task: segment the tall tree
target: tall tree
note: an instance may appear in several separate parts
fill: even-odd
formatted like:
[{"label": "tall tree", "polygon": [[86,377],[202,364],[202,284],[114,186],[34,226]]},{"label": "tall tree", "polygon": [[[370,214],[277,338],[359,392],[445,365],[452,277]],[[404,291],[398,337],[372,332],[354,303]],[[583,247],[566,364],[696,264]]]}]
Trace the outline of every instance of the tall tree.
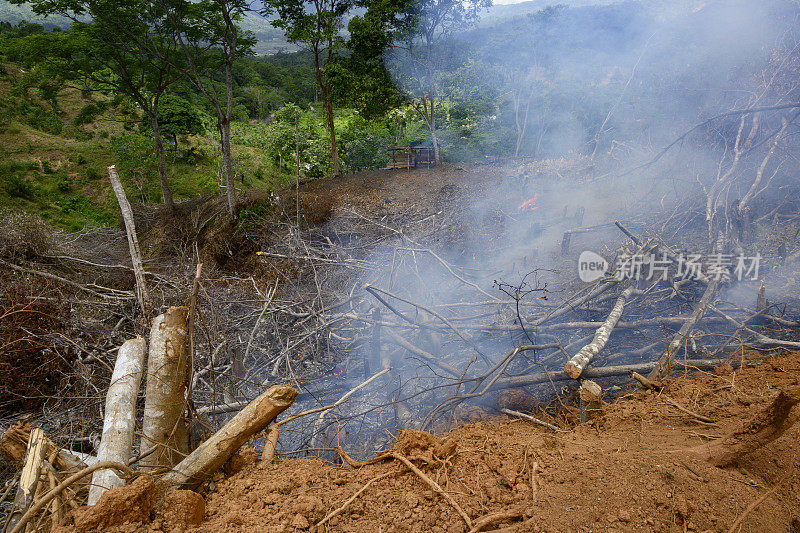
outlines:
[{"label": "tall tree", "polygon": [[417,0],[411,9],[403,9],[404,16],[399,19],[401,31],[391,50],[392,61],[396,74],[407,94],[409,101],[427,126],[434,146],[434,154],[437,162],[442,161],[436,132],[437,126],[437,108],[440,100],[439,83],[439,76],[449,54],[448,45],[452,45],[450,39],[453,34],[468,28],[474,25],[481,10],[491,5],[491,0]]},{"label": "tall tree", "polygon": [[[164,23],[164,12],[146,0],[30,0],[34,11],[42,15],[55,14],[69,18],[73,21],[69,32],[48,34],[37,38],[58,41],[58,46],[50,48],[43,57],[51,58],[47,66],[66,80],[82,80],[98,90],[115,92],[130,97],[148,118],[153,131],[155,146],[158,157],[159,177],[164,203],[170,211],[174,210],[174,204],[166,173],[166,162],[158,118],[160,99],[179,74],[177,70],[163,63],[160,58],[169,57],[174,59],[177,50],[170,36],[171,31]],[[19,4],[23,0],[12,0]]]},{"label": "tall tree", "polygon": [[340,101],[349,106],[357,108],[362,117],[368,119],[385,116],[389,112],[402,106],[405,102],[404,95],[394,84],[384,61],[384,51],[391,46],[396,34],[400,32],[404,11],[410,7],[412,0],[363,0],[357,6],[367,8],[364,12],[351,18],[348,26],[347,55],[332,68],[327,69],[333,84],[334,101]]},{"label": "tall tree", "polygon": [[[186,76],[209,102],[215,112],[220,138],[223,170],[229,214],[233,217],[237,217],[230,133],[234,104],[233,100],[234,86],[233,70],[235,61],[239,58],[251,55],[255,40],[250,32],[243,31],[237,24],[251,8],[247,0],[203,0],[196,2],[188,0],[154,0],[162,7],[173,30],[173,36],[179,48],[183,53],[183,61],[175,61],[163,55],[160,59]],[[223,89],[219,87],[218,72],[222,70],[222,81]]]},{"label": "tall tree", "polygon": [[276,13],[281,17],[272,24],[284,30],[288,41],[304,45],[313,52],[314,57],[315,77],[322,97],[327,127],[330,137],[332,166],[334,175],[339,175],[339,167],[333,107],[332,87],[329,72],[334,63],[337,50],[343,46],[342,30],[344,17],[355,5],[354,0],[263,0],[265,14]]}]

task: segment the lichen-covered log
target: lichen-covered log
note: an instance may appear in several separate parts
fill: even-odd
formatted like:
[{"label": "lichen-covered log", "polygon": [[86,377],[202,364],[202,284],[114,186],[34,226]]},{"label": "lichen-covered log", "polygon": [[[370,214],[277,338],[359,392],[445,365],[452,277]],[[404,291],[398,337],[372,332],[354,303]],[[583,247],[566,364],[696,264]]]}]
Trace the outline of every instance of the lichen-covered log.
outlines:
[{"label": "lichen-covered log", "polygon": [[155,448],[153,452],[144,457],[140,463],[142,470],[159,470],[165,467],[170,468],[182,460],[188,452],[188,433],[184,417],[184,413],[188,363],[187,351],[188,307],[171,307],[167,312],[154,318],[152,325],[148,360],[145,405],[142,427],[143,431],[142,452],[144,454]]},{"label": "lichen-covered log", "polygon": [[282,412],[292,404],[298,393],[295,389],[287,385],[275,385],[255,399],[226,424],[163,477],[161,481],[165,485],[191,489],[197,487],[220,467],[251,437],[264,429]]},{"label": "lichen-covered log", "polygon": [[[136,338],[126,341],[119,349],[106,399],[105,415],[101,440],[97,454],[97,461],[112,461],[125,464],[130,460],[134,437],[136,400],[142,377],[146,350],[146,341],[138,335]],[[88,498],[88,505],[95,505],[101,495],[111,488],[122,486],[125,482],[111,469],[97,470],[93,475]]]},{"label": "lichen-covered log", "polygon": [[618,298],[604,323],[597,329],[592,342],[581,348],[581,350],[567,362],[564,368],[565,373],[574,379],[578,378],[585,368],[600,351],[601,351],[608,341],[611,333],[622,315],[626,301],[635,292],[635,288],[632,286],[624,290]]},{"label": "lichen-covered log", "polygon": [[769,406],[757,414],[740,429],[729,434],[720,439],[701,445],[689,450],[715,466],[720,467],[729,466],[745,455],[777,439],[788,429],[800,420],[800,407],[796,407],[800,400],[800,387],[796,386],[781,391]]}]

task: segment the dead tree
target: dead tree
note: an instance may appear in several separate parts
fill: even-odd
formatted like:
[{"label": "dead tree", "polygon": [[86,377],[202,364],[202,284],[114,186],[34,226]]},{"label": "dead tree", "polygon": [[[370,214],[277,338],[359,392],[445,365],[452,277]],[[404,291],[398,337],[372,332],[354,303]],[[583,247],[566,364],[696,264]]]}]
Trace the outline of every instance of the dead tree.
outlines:
[{"label": "dead tree", "polygon": [[172,467],[188,454],[188,432],[183,414],[184,412],[188,364],[186,340],[188,329],[188,307],[171,307],[167,312],[155,318],[152,325],[148,361],[145,407],[142,425],[143,433],[142,453],[147,453],[154,448],[140,463],[143,469],[152,470]]},{"label": "dead tree", "polygon": [[[128,340],[120,347],[106,398],[106,405],[102,436],[97,455],[97,461],[112,461],[125,464],[129,461],[132,452],[136,415],[136,400],[142,376],[146,349],[146,341],[138,336],[134,339]],[[122,486],[125,482],[110,469],[94,471],[88,497],[88,505],[95,505],[103,493],[108,489]]]},{"label": "dead tree", "polygon": [[137,236],[132,209],[127,199],[116,169],[114,164],[108,168],[110,181],[121,210],[122,215],[128,239],[130,253],[136,281],[136,294],[143,314],[146,318],[150,311],[151,305],[150,298],[147,290],[141,253]]}]

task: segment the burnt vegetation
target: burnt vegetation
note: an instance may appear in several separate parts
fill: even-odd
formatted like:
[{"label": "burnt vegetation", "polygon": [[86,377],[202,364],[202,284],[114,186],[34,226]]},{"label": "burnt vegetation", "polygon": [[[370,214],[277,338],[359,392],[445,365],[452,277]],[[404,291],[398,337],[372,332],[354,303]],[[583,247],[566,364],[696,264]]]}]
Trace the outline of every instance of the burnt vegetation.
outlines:
[{"label": "burnt vegetation", "polygon": [[[47,432],[49,452],[99,454],[107,395],[122,343],[139,335],[153,345],[161,324],[181,315],[159,356],[180,352],[183,373],[175,371],[176,399],[172,451],[186,455],[206,442],[249,442],[271,460],[313,455],[336,462],[399,460],[440,496],[445,493],[413,468],[449,468],[452,451],[423,461],[394,450],[372,460],[374,450],[389,449],[399,430],[442,432],[491,416],[520,416],[549,432],[569,429],[601,416],[600,391],[607,402],[641,385],[651,391],[669,390],[668,378],[701,370],[727,374],[800,349],[800,179],[797,162],[800,115],[800,12],[793,1],[703,4],[695,9],[642,2],[550,8],[508,18],[478,17],[482,4],[466,2],[447,17],[459,21],[458,30],[421,24],[438,4],[388,6],[368,1],[346,35],[340,31],[351,4],[329,6],[338,21],[320,35],[301,32],[301,6],[284,0],[267,6],[302,43],[321,46],[317,79],[299,88],[282,69],[312,77],[309,55],[252,60],[250,34],[241,33],[240,49],[230,41],[249,6],[239,2],[178,3],[197,26],[185,28],[159,11],[171,2],[148,2],[160,26],[145,24],[124,35],[170,79],[148,89],[170,97],[182,126],[164,120],[176,146],[166,156],[158,127],[158,99],[141,102],[139,134],[122,134],[102,161],[120,187],[88,205],[111,204],[116,224],[58,230],[22,209],[39,209],[33,198],[62,198],[43,189],[53,166],[0,166],[10,206],[0,218],[0,419],[9,426],[23,414]],[[80,76],[65,76],[62,54],[47,64],[27,65],[47,95],[45,74],[59,73],[60,91],[91,88],[126,48],[117,41],[91,52]],[[130,466],[143,458],[141,470],[160,475],[180,461],[148,465],[157,455],[142,418],[134,415],[122,478],[131,479]],[[387,170],[388,147],[430,139],[436,144],[435,166]],[[3,27],[9,58],[22,64],[21,52],[56,41],[70,51],[69,36]],[[798,396],[793,389],[756,430],[759,448],[785,432]],[[90,495],[87,483],[50,506],[11,520],[57,523],[65,507]],[[218,35],[224,55],[192,56],[168,38],[184,34],[199,54],[198,28]],[[98,10],[104,2],[84,2],[95,22],[75,21],[71,30],[110,39]],[[277,398],[262,428],[242,427],[241,409],[256,410],[271,394]],[[203,190],[191,189],[165,169],[173,164],[194,167]],[[193,490],[211,478],[219,457],[193,466]],[[467,526],[480,522],[479,511],[452,506]],[[78,113],[85,126],[110,109],[105,105]],[[102,94],[138,102],[139,96],[103,85]],[[154,50],[137,31],[164,30]],[[582,277],[581,260],[607,266]],[[16,452],[31,427],[16,426]],[[679,404],[680,411],[706,424],[711,420]],[[139,19],[128,8],[115,6],[131,25]],[[75,195],[70,176],[64,171],[63,194]],[[322,103],[312,102],[313,83],[320,85]],[[154,372],[142,368],[137,368],[155,389]],[[231,441],[219,429],[241,429]],[[101,189],[97,176],[82,190]],[[153,73],[137,63],[147,83]]]}]

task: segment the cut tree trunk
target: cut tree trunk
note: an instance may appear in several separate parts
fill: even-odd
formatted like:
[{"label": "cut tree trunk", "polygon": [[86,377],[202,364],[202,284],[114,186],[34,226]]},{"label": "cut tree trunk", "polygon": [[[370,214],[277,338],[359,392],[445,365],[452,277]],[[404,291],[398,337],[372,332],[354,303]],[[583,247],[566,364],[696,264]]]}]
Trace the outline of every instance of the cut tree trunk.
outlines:
[{"label": "cut tree trunk", "polygon": [[115,166],[108,167],[109,177],[116,197],[121,210],[129,244],[129,248],[136,282],[136,293],[138,301],[144,317],[149,315],[151,304],[148,292],[146,286],[142,257],[137,236],[132,210],[126,196]]},{"label": "cut tree trunk", "polygon": [[[112,461],[125,464],[130,460],[132,452],[136,416],[136,400],[141,381],[146,351],[146,341],[138,335],[135,339],[128,340],[120,347],[106,398],[106,405],[102,436],[97,455],[97,461]],[[94,471],[88,497],[88,505],[93,506],[108,489],[123,486],[125,482],[111,469]]]},{"label": "cut tree trunk", "polygon": [[720,467],[729,466],[745,455],[775,440],[800,419],[800,408],[795,408],[800,401],[800,387],[795,386],[786,390],[782,390],[769,406],[757,414],[740,429],[729,434],[718,440],[688,450],[701,457],[715,466]]},{"label": "cut tree trunk", "polygon": [[260,459],[262,464],[270,464],[274,461],[279,435],[279,424],[271,424],[266,431],[264,448]]},{"label": "cut tree trunk", "polygon": [[[0,454],[14,464],[23,467],[27,448],[27,443],[34,427],[23,421],[19,421],[5,431],[0,439]],[[90,465],[96,462],[96,458],[90,455],[63,449],[58,449],[52,441],[45,436],[46,447],[46,456],[52,456],[53,452],[57,452],[52,464],[58,471],[66,471]]]},{"label": "cut tree trunk", "polygon": [[145,407],[142,426],[143,433],[142,454],[147,453],[154,448],[153,452],[143,458],[140,464],[143,470],[159,470],[165,467],[170,468],[179,462],[188,452],[188,434],[184,416],[184,412],[188,365],[187,351],[188,307],[171,307],[168,311],[154,319],[151,331],[147,376]]},{"label": "cut tree trunk", "polygon": [[596,382],[589,380],[584,380],[579,390],[580,406],[580,419],[581,423],[594,419],[597,415],[601,413],[602,405],[602,389]]},{"label": "cut tree trunk", "polygon": [[21,474],[12,512],[8,520],[7,527],[9,531],[14,528],[33,501],[36,491],[47,446],[46,438],[42,429],[37,427],[32,429],[28,441],[24,464]]},{"label": "cut tree trunk", "polygon": [[720,283],[719,279],[712,279],[708,284],[703,295],[692,313],[672,339],[665,352],[660,358],[655,368],[648,374],[647,378],[651,381],[658,381],[667,376],[670,372],[673,356],[677,351],[681,344],[687,340],[689,335],[697,323],[702,317],[706,309],[712,300]]},{"label": "cut tree trunk", "polygon": [[249,439],[257,433],[264,430],[277,416],[291,405],[298,393],[295,389],[287,385],[274,385],[248,405],[218,431],[196,449],[162,478],[164,485],[192,489],[197,487],[220,467]]},{"label": "cut tree trunk", "polygon": [[601,351],[608,341],[611,333],[622,315],[626,301],[635,292],[635,288],[632,286],[624,290],[615,303],[605,322],[596,331],[593,341],[585,346],[574,356],[567,362],[564,368],[565,373],[574,379],[578,378],[586,367],[599,352]]}]

